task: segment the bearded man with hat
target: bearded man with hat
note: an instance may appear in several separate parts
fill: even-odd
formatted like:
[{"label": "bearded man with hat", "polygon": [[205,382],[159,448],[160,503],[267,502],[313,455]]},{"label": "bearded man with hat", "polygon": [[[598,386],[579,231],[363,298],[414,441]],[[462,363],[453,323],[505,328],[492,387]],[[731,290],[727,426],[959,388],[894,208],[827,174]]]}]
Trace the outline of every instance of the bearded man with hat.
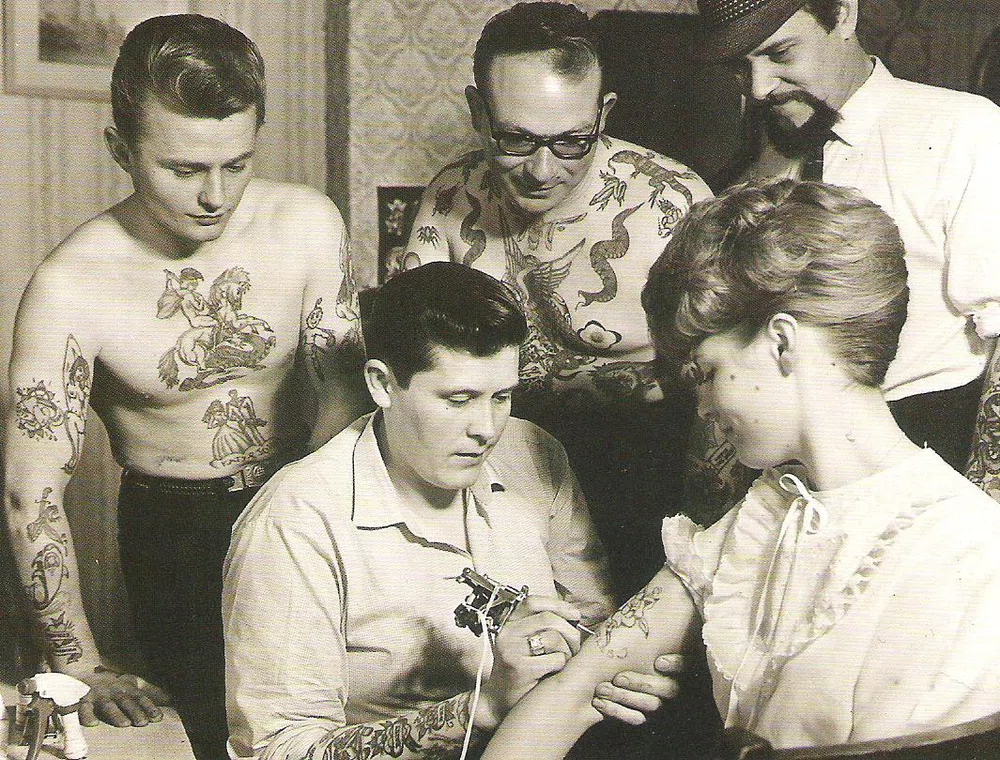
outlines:
[{"label": "bearded man with hat", "polygon": [[[697,0],[703,24],[698,50],[703,61],[728,63],[745,86],[748,148],[731,179],[785,176],[854,187],[887,211],[897,224],[906,247],[910,294],[906,325],[882,388],[898,423],[915,442],[931,447],[960,471],[969,457],[977,411],[1000,408],[989,398],[1000,395],[1000,384],[982,382],[999,328],[988,324],[1000,298],[1000,241],[994,229],[994,194],[1000,171],[1000,108],[983,97],[894,78],[879,59],[867,54],[856,37],[859,0]],[[972,451],[971,467],[990,479],[985,450]],[[1000,421],[994,410],[992,419],[979,422],[995,429]]]}]

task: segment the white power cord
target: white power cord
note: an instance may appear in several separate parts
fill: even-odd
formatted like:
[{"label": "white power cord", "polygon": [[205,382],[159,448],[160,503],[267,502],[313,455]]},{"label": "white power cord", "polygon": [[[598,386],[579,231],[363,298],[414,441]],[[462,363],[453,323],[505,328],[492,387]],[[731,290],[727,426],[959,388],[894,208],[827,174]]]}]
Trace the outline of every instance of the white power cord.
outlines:
[{"label": "white power cord", "polygon": [[495,585],[485,608],[477,611],[483,634],[483,643],[481,656],[477,672],[474,690],[470,708],[468,725],[466,731],[460,760],[465,760],[469,749],[474,725],[474,719],[478,706],[486,660],[492,643],[490,636],[487,617],[491,608],[496,600],[500,587]]}]

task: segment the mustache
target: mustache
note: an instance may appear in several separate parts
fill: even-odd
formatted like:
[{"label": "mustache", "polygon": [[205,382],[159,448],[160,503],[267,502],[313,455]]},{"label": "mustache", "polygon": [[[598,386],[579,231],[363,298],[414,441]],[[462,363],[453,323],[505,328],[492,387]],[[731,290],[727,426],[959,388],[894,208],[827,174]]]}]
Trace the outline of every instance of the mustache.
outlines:
[{"label": "mustache", "polygon": [[[753,100],[748,109],[750,118],[763,126],[773,145],[783,154],[789,157],[797,157],[807,154],[814,145],[824,143],[830,136],[830,132],[841,118],[839,112],[824,101],[808,92],[799,90],[790,92],[770,95],[762,100]],[[790,126],[786,120],[774,113],[773,108],[792,102],[803,103],[811,108],[813,112],[807,122],[799,127]]]}]

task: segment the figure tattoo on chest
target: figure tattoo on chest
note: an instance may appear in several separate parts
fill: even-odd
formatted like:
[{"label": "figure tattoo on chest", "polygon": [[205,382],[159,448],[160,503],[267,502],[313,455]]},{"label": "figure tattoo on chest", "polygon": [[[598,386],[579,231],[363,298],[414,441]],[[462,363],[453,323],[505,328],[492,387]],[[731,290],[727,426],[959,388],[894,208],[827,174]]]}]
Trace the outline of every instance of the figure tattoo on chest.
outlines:
[{"label": "figure tattoo on chest", "polygon": [[224,468],[234,464],[242,465],[266,459],[273,454],[273,441],[262,434],[260,429],[269,423],[257,415],[253,401],[249,396],[241,396],[236,389],[230,389],[226,400],[215,399],[209,404],[202,421],[211,429],[215,431],[212,443],[212,456],[211,465],[216,468]]},{"label": "figure tattoo on chest", "polygon": [[241,311],[243,298],[251,286],[249,275],[243,267],[235,266],[224,271],[214,279],[207,296],[199,292],[204,276],[196,268],[186,267],[177,274],[165,269],[166,284],[157,304],[157,319],[170,319],[179,313],[186,319],[188,326],[158,361],[159,378],[168,387],[186,391],[213,386],[264,368],[263,362],[277,340],[267,321]]}]

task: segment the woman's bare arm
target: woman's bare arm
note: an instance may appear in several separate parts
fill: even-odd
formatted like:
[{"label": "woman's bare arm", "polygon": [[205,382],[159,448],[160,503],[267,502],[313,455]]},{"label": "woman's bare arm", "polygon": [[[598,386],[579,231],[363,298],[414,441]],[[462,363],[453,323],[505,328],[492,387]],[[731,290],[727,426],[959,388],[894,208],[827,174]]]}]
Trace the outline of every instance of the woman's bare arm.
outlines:
[{"label": "woman's bare arm", "polygon": [[603,717],[591,704],[596,686],[623,670],[651,670],[656,657],[665,652],[680,652],[690,648],[691,637],[696,628],[697,616],[695,607],[683,585],[669,568],[663,568],[653,579],[598,628],[563,670],[543,680],[516,704],[501,724],[483,756],[483,760],[502,760],[513,757],[531,757],[538,760],[563,758],[584,731]]}]

